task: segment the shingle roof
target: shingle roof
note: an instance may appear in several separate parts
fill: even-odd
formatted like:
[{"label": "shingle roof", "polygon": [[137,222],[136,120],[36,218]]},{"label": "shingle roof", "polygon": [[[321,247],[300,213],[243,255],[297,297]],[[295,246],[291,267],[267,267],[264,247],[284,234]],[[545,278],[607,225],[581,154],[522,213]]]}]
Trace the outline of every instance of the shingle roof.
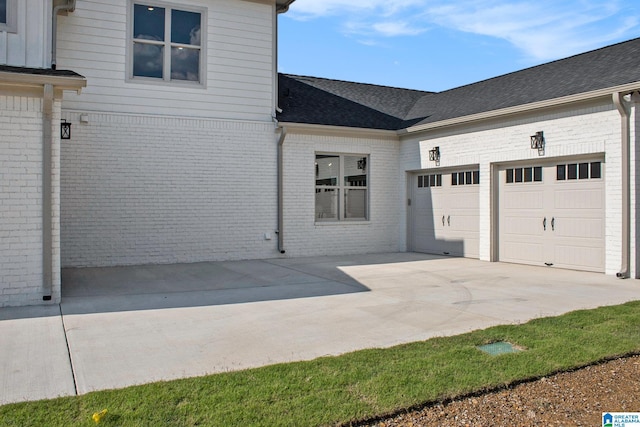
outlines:
[{"label": "shingle roof", "polygon": [[416,124],[424,124],[541,101],[603,89],[640,81],[640,38],[574,56],[438,93],[425,92],[307,77],[280,75],[280,106],[284,112],[277,117],[282,121],[393,130],[403,129]]},{"label": "shingle roof", "polygon": [[21,74],[40,75],[46,76],[61,77],[75,77],[82,78],[84,77],[74,71],[66,70],[56,70],[39,68],[19,67],[14,66],[0,65],[0,72],[5,72]]},{"label": "shingle roof", "polygon": [[405,118],[419,99],[432,94],[428,92],[349,82],[312,77],[279,74],[279,107],[284,111],[278,115],[278,120],[289,122],[354,127],[374,129],[396,130],[405,122]]}]

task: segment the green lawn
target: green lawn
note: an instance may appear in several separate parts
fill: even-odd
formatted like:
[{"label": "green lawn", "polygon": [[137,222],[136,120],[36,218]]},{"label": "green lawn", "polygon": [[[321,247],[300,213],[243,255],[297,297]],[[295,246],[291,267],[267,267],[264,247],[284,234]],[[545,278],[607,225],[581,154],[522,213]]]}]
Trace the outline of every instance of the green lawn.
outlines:
[{"label": "green lawn", "polygon": [[[0,406],[0,426],[89,426],[97,424],[91,419],[93,413],[107,408],[108,412],[98,426],[303,426],[334,425],[383,414],[441,399],[465,394],[578,367],[617,356],[640,352],[640,301],[622,305],[574,312],[558,317],[539,319],[520,325],[494,327],[452,337],[441,338],[384,349],[363,350],[337,357],[325,357],[311,361],[276,365],[244,371],[96,392],[81,396]],[[491,357],[477,350],[475,346],[503,340],[525,347],[527,351]]]}]

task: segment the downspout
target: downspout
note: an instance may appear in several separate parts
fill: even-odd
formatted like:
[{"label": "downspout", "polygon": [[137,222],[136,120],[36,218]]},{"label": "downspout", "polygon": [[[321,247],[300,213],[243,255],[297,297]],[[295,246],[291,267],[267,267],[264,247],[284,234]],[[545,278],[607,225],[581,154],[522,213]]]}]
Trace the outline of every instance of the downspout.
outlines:
[{"label": "downspout", "polygon": [[57,62],[56,58],[57,50],[57,26],[58,16],[60,12],[64,11],[69,12],[74,12],[76,4],[76,0],[67,0],[67,4],[58,5],[53,8],[52,17],[52,40],[51,63],[51,69],[55,71]]},{"label": "downspout", "polygon": [[52,84],[45,84],[43,96],[43,150],[42,159],[43,163],[42,170],[42,230],[43,252],[43,301],[50,301],[52,297],[53,287],[52,225],[52,156],[53,136],[52,131],[53,115],[54,89]]},{"label": "downspout", "polygon": [[624,96],[620,91],[613,93],[613,101],[621,117],[621,134],[622,192],[622,257],[621,270],[615,275],[619,278],[628,278],[630,275],[630,130],[629,111],[625,103]]},{"label": "downspout", "polygon": [[278,228],[276,232],[278,237],[278,250],[280,254],[285,254],[284,243],[284,205],[283,182],[283,146],[287,133],[286,127],[277,125],[276,130],[280,130],[280,135],[278,140],[277,155],[277,182],[278,204],[278,211],[277,226]]}]

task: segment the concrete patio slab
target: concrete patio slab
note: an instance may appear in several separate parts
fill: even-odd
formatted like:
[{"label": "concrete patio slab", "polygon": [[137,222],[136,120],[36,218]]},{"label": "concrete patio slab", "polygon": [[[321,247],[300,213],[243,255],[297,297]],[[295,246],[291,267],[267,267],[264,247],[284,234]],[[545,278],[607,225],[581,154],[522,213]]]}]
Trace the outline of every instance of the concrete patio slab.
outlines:
[{"label": "concrete patio slab", "polygon": [[[344,256],[122,268],[64,270],[62,315],[31,318],[48,326],[21,324],[9,314],[0,323],[0,332],[14,328],[39,328],[46,336],[25,343],[37,354],[36,360],[51,358],[40,343],[47,339],[62,343],[66,336],[61,330],[64,323],[78,393],[241,369],[339,354],[365,348],[383,347],[440,336],[452,335],[499,324],[522,323],[534,318],[640,299],[640,281],[622,280],[600,274],[409,253]],[[26,378],[22,398],[31,399],[72,393],[69,359],[56,358],[56,368],[67,373],[62,391],[49,387],[31,395],[27,389],[37,380]],[[7,392],[19,378],[6,368],[4,362],[12,355],[0,351],[5,389],[2,399],[7,400]],[[61,381],[52,377],[45,381]]]}]

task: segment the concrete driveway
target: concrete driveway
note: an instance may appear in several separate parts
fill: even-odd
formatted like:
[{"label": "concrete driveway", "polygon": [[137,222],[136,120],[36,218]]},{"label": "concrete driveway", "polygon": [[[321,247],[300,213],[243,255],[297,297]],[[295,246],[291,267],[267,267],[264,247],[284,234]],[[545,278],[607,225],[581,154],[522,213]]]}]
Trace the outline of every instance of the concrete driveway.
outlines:
[{"label": "concrete driveway", "polygon": [[381,347],[465,332],[499,324],[522,323],[534,318],[640,299],[640,281],[622,280],[600,274],[408,253],[385,254],[151,266],[63,270],[63,303],[59,306],[0,309],[0,378],[0,403],[40,399],[165,380],[243,369],[281,362],[304,360],[367,348]]}]

